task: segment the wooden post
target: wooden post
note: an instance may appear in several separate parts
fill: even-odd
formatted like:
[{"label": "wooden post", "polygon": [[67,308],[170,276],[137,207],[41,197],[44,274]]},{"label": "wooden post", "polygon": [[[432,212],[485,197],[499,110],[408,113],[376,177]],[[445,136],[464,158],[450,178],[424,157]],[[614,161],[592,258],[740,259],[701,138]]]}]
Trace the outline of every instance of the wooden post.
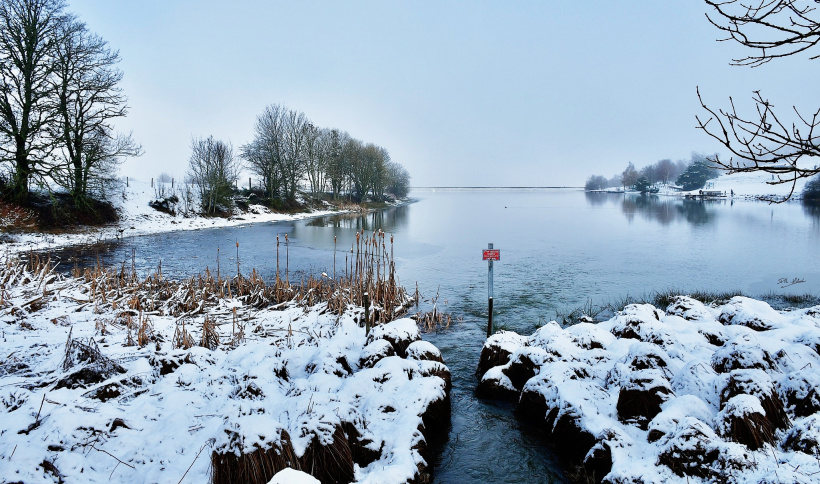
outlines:
[{"label": "wooden post", "polygon": [[129,177],[126,177],[126,185],[127,187],[131,186],[129,184]]},{"label": "wooden post", "polygon": [[487,337],[489,338],[493,333],[492,329],[493,327],[493,297],[489,297],[488,303],[489,309],[488,323],[487,330]]},{"label": "wooden post", "polygon": [[174,184],[175,180],[172,176],[171,186],[172,190],[174,188]]},{"label": "wooden post", "polygon": [[154,180],[155,179],[151,178],[151,186],[153,189],[154,185]]},{"label": "wooden post", "polygon": [[[488,262],[488,316],[487,337],[490,337],[493,333],[493,261],[491,258]],[[493,249],[493,243],[488,243],[488,249]]]},{"label": "wooden post", "polygon": [[249,189],[247,190],[251,191],[252,189],[252,180],[249,176]]},{"label": "wooden post", "polygon": [[366,335],[369,335],[370,325],[370,317],[369,319],[370,313],[369,308],[370,304],[368,292],[364,292],[364,303],[365,319],[365,323]]}]

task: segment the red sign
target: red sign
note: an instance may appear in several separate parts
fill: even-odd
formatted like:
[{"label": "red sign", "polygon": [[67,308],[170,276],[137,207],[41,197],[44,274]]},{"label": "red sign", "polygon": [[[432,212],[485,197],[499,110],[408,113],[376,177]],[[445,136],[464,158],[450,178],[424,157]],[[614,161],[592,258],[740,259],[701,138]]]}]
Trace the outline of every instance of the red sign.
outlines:
[{"label": "red sign", "polygon": [[483,251],[483,260],[491,260],[500,261],[500,250],[496,249],[486,249],[484,250]]}]

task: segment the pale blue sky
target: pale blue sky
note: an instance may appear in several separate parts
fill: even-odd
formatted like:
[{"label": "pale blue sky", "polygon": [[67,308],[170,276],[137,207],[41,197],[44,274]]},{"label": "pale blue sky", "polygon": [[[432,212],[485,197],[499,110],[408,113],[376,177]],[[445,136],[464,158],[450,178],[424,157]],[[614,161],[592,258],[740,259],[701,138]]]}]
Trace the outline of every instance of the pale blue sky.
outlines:
[{"label": "pale blue sky", "polygon": [[706,100],[716,107],[727,107],[730,94],[740,109],[752,109],[751,92],[759,88],[778,106],[820,107],[820,61],[809,62],[806,55],[754,69],[728,66],[729,58],[744,55],[739,46],[715,41],[720,35],[705,19],[706,4],[698,1],[553,2],[549,1],[157,1],[69,0],[69,8],[121,53],[130,116],[117,125],[143,145],[146,154],[123,165],[122,174],[146,180],[166,171],[181,179],[186,171],[191,136],[213,135],[239,146],[252,140],[255,117],[271,102],[302,111],[318,126],[342,128],[361,140],[382,145],[411,172],[415,186],[543,186],[582,185],[589,174],[613,175],[632,161],[639,167],[663,158],[686,159],[692,151],[713,153],[721,148],[693,127],[699,110],[695,89],[699,85]]}]

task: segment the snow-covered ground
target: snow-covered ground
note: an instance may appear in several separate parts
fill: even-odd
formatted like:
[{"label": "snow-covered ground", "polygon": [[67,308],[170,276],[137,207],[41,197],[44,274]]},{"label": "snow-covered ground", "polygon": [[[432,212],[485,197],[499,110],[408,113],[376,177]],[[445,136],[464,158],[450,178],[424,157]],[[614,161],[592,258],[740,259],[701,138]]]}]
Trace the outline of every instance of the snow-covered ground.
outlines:
[{"label": "snow-covered ground", "polygon": [[820,471],[820,307],[779,313],[763,302],[739,296],[722,305],[710,308],[691,298],[679,295],[664,312],[650,305],[629,305],[612,319],[598,324],[582,323],[565,328],[552,321],[529,336],[501,331],[486,340],[479,368],[481,374],[480,395],[517,399],[521,411],[542,426],[560,453],[579,468],[577,475],[610,483],[677,483],[714,482],[762,483],[817,483]]},{"label": "snow-covered ground", "polygon": [[[403,318],[372,328],[368,336],[359,324],[363,309],[351,306],[339,316],[324,303],[310,305],[290,302],[270,306],[248,291],[218,298],[212,283],[194,278],[184,283],[157,278],[126,284],[109,274],[86,279],[64,277],[49,271],[30,272],[21,264],[6,262],[0,269],[0,328],[3,346],[0,361],[0,482],[148,482],[233,482],[237,468],[260,470],[259,463],[300,468],[328,483],[330,474],[343,482],[404,483],[427,472],[425,436],[431,427],[444,428],[441,418],[449,418],[449,372],[436,348],[420,339],[416,322]],[[266,483],[278,469],[268,468],[261,476]]]},{"label": "snow-covered ground", "polygon": [[[708,181],[704,189],[725,192],[727,197],[731,196],[733,190],[735,198],[754,199],[782,199],[790,194],[793,184],[789,183],[771,185],[767,183],[775,180],[771,174],[756,172],[754,173],[736,173],[730,175],[723,173],[717,178]],[[682,196],[688,194],[697,195],[699,191],[695,190],[687,192],[680,191],[669,186],[661,185],[659,195]],[[810,178],[803,178],[797,180],[794,184],[792,199],[796,200],[800,199],[803,189]],[[620,186],[602,191],[623,191]]]},{"label": "snow-covered ground", "polygon": [[[236,226],[254,223],[293,220],[339,212],[329,205],[326,210],[320,210],[294,214],[276,213],[261,205],[249,205],[247,212],[235,211],[234,215],[227,218],[198,216],[188,209],[188,215],[181,214],[185,211],[184,202],[177,203],[177,215],[172,215],[159,211],[149,206],[150,202],[158,199],[159,188],[152,188],[151,183],[133,180],[129,180],[128,187],[123,180],[121,186],[109,194],[109,199],[117,209],[120,215],[120,222],[104,227],[82,227],[71,233],[56,234],[40,233],[10,233],[3,245],[3,252],[13,253],[30,250],[38,251],[67,246],[117,240],[121,237],[135,236],[148,234],[215,227]],[[170,189],[170,184],[166,184],[164,197],[169,197],[175,193],[181,200],[183,193],[177,184],[176,190]],[[192,209],[195,205],[195,200],[191,205]]]},{"label": "snow-covered ground", "polygon": [[[736,198],[737,196],[758,198],[763,197],[772,198],[788,196],[792,188],[792,183],[788,183],[772,185],[766,183],[774,180],[771,174],[761,173],[736,173],[731,175],[723,174],[717,178],[709,181],[707,184],[711,183],[709,189],[724,191],[729,195],[733,189]],[[794,190],[793,197],[799,199],[805,186],[810,178],[803,178],[797,180],[794,184]]]}]

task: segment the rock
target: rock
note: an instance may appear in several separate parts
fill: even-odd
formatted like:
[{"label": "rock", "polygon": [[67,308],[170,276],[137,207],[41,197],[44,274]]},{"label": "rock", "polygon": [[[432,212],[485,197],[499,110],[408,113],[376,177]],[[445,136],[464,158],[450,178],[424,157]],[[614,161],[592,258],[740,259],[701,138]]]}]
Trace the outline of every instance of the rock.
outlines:
[{"label": "rock", "polygon": [[480,382],[476,389],[476,397],[483,398],[516,401],[519,399],[520,393],[515,387],[503,371],[504,366],[497,366],[490,369],[484,373]]},{"label": "rock", "polygon": [[480,377],[491,368],[507,364],[513,352],[520,347],[526,345],[526,337],[519,335],[515,332],[505,331],[502,330],[490,336],[484,343],[476,372],[476,375]]},{"label": "rock", "polygon": [[721,411],[716,417],[715,422],[718,434],[729,440],[746,445],[751,450],[758,450],[766,444],[774,445],[774,429],[766,415],[758,398],[747,394],[739,394],[728,400]]},{"label": "rock", "polygon": [[667,378],[672,376],[672,372],[669,368],[669,358],[665,351],[656,345],[651,343],[640,342],[632,344],[624,361],[631,370],[636,371],[651,369],[660,371]]},{"label": "rock", "polygon": [[615,337],[609,332],[601,328],[599,324],[584,323],[580,323],[569,327],[566,331],[570,334],[575,344],[581,348],[588,350],[599,349],[604,349],[609,345],[615,341]]},{"label": "rock", "polygon": [[770,371],[777,367],[770,353],[758,345],[747,342],[744,338],[739,338],[732,341],[715,351],[713,355],[711,363],[713,368],[719,373],[726,373],[738,369],[760,369],[766,371]]},{"label": "rock", "polygon": [[671,398],[662,405],[662,411],[651,420],[648,426],[647,440],[650,442],[655,442],[665,437],[669,432],[674,430],[678,425],[689,417],[693,417],[702,422],[709,422],[713,421],[714,415],[714,409],[708,404],[700,398],[694,395],[684,395]]},{"label": "rock", "polygon": [[786,413],[782,402],[775,389],[774,384],[769,376],[764,371],[756,369],[741,369],[731,371],[725,379],[725,384],[720,391],[721,410],[735,395],[747,394],[756,397],[760,402],[765,417],[772,429],[786,429],[790,427],[791,423]]},{"label": "rock", "polygon": [[706,305],[699,301],[688,296],[675,296],[665,311],[670,315],[675,315],[692,322],[714,322],[715,318],[713,314]]},{"label": "rock", "polygon": [[820,394],[818,394],[818,388],[820,388],[820,376],[813,370],[808,369],[795,371],[790,373],[778,383],[778,392],[785,402],[785,406],[796,417],[807,417],[820,411]]},{"label": "rock", "polygon": [[268,484],[320,484],[320,481],[307,473],[290,468],[285,468],[275,474]]},{"label": "rock", "polygon": [[802,452],[811,456],[816,456],[820,451],[820,415],[815,414],[809,417],[797,420],[794,425],[785,436],[783,445],[783,449]]},{"label": "rock", "polygon": [[383,324],[378,325],[372,328],[366,340],[366,345],[378,340],[386,340],[392,345],[397,355],[403,358],[407,356],[406,350],[410,344],[421,339],[419,330],[415,321],[409,318],[402,318]]},{"label": "rock", "polygon": [[662,442],[662,449],[659,455],[658,464],[667,466],[679,477],[690,476],[706,479],[712,478],[715,474],[711,467],[720,458],[720,453],[717,447],[718,437],[707,424],[693,417],[685,417],[669,434]]},{"label": "rock", "polygon": [[782,316],[769,305],[764,302],[741,296],[737,296],[732,298],[729,302],[721,307],[721,312],[718,317],[718,320],[725,325],[741,325],[757,331],[767,331],[781,326]]},{"label": "rock", "polygon": [[451,378],[451,374],[448,367],[442,363],[437,361],[422,360],[418,362],[421,376],[426,377],[434,376],[442,379],[445,383],[445,392],[449,395],[452,385]]},{"label": "rock", "polygon": [[[514,388],[520,391],[526,382],[536,374],[536,369],[541,366],[531,360],[529,351],[524,351],[518,350],[513,355],[509,363],[503,367],[502,371],[509,379]],[[525,350],[530,348],[524,348]]]},{"label": "rock", "polygon": [[389,341],[382,339],[378,339],[366,345],[363,349],[359,362],[359,368],[373,368],[381,359],[391,356],[395,356],[396,352],[394,346]]},{"label": "rock", "polygon": [[435,361],[441,363],[445,363],[440,352],[433,344],[425,341],[416,341],[407,346],[407,358],[410,359],[428,361]]},{"label": "rock", "polygon": [[674,394],[669,383],[659,370],[642,370],[633,372],[625,385],[621,388],[616,406],[619,420],[626,423],[634,423],[646,431],[649,422],[661,411],[661,405]]},{"label": "rock", "polygon": [[647,304],[632,304],[627,306],[613,319],[614,323],[611,329],[612,334],[619,338],[642,339],[643,325],[659,321],[664,314],[651,305]]}]

